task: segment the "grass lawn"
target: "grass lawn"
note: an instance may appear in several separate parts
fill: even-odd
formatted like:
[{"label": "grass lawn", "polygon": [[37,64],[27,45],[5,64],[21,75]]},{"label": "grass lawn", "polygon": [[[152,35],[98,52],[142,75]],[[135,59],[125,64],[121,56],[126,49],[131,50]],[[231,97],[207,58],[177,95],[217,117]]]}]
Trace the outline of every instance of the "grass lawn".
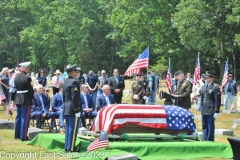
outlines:
[{"label": "grass lawn", "polygon": [[[20,141],[14,139],[14,130],[12,129],[1,129],[0,132],[0,156],[6,155],[8,155],[4,153],[12,153],[14,152],[19,153],[30,152],[34,154],[36,153],[36,158],[33,159],[43,159],[43,157],[42,157],[44,153],[49,153],[44,148],[37,146],[35,146],[27,145]],[[233,121],[233,119],[240,119],[240,114],[228,114],[220,113],[217,118],[215,122],[215,127],[217,128],[228,129],[232,129]],[[10,116],[6,115],[6,112],[4,108],[3,110],[3,106],[0,106],[0,119],[8,119],[12,122],[12,118]],[[227,138],[229,136],[220,136],[216,135],[215,137],[215,141],[218,142],[228,143]],[[128,102],[130,105],[131,101],[130,96],[126,97],[125,98],[126,92],[124,92],[123,102]],[[196,125],[198,131],[201,131],[201,120],[195,120]],[[239,137],[240,137],[240,126],[235,130],[234,131],[234,136]],[[195,116],[200,115],[200,112],[195,110],[196,109],[190,109],[190,110]],[[165,83],[165,81],[161,81],[161,86],[160,90],[166,90]],[[124,83],[126,83],[126,88],[124,89],[129,90],[130,88],[130,83],[132,83],[128,80]],[[163,100],[158,99],[157,97],[157,104],[163,104]],[[16,111],[14,111],[13,117],[13,121],[15,121],[15,119]],[[21,158],[17,158],[20,159],[27,159],[27,157],[23,157]],[[8,158],[4,158],[0,157],[0,159],[10,159]],[[44,159],[54,159],[49,157]],[[212,159],[216,160],[217,159],[211,158],[205,158],[208,159]],[[56,159],[62,159],[60,158],[53,158]],[[12,159],[17,159],[16,157]],[[47,129],[46,127],[46,131],[48,131]],[[234,101],[237,102],[237,100]],[[222,111],[222,106],[221,109]]]}]

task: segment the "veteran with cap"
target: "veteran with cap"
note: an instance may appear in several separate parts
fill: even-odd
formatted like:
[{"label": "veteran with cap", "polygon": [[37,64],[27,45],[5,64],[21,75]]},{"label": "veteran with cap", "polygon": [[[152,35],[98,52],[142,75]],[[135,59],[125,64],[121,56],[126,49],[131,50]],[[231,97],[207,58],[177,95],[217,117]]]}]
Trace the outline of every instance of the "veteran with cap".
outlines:
[{"label": "veteran with cap", "polygon": [[32,85],[32,78],[27,75],[29,71],[29,65],[32,63],[30,62],[23,62],[25,63],[20,63],[19,65],[21,68],[21,73],[20,73],[15,77],[14,84],[17,91],[16,94],[15,101],[17,109],[17,113],[15,121],[15,138],[17,138],[23,141],[26,140],[28,140],[27,134],[29,125],[30,116],[30,112],[32,103],[32,99],[34,98],[34,91]]},{"label": "veteran with cap", "polygon": [[80,96],[80,92],[79,83],[75,80],[76,76],[77,78],[76,65],[72,65],[65,69],[65,70],[68,74],[68,78],[66,80],[63,85],[63,100],[64,104],[63,113],[65,117],[66,122],[65,135],[65,151],[70,152],[78,151],[77,150],[77,148],[75,148],[75,143],[78,129],[77,127],[79,122],[79,118],[81,114],[82,110]]},{"label": "veteran with cap", "polygon": [[213,82],[214,77],[213,73],[207,71],[205,76],[206,80],[205,79],[205,84],[202,88],[201,95],[201,100],[202,108],[201,106],[202,122],[202,130],[204,135],[204,139],[207,141],[214,141],[214,133],[215,129],[214,120],[217,116],[219,112],[221,101],[220,91],[219,87],[215,84]]},{"label": "veteran with cap", "polygon": [[190,95],[192,92],[192,86],[191,82],[186,79],[184,75],[184,72],[181,70],[177,71],[176,73],[178,81],[177,87],[176,88],[176,92],[172,95],[176,98],[175,101],[175,105],[176,105],[183,108],[187,109],[191,108],[191,100]]},{"label": "veteran with cap", "polygon": [[228,106],[228,101],[230,98],[230,109],[233,104],[234,106],[234,96],[238,95],[237,94],[237,91],[236,82],[237,81],[233,80],[232,74],[228,74],[228,81],[224,87],[223,86],[222,90],[224,97],[224,110],[227,110]]}]

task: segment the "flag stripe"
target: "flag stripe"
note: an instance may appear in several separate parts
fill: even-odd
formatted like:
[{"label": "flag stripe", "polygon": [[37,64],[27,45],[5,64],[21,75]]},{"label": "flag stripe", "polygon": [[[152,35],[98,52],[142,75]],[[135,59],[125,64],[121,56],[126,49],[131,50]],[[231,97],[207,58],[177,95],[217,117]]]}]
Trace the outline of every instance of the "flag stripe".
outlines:
[{"label": "flag stripe", "polygon": [[196,64],[194,72],[194,76],[193,85],[197,85],[195,84],[199,81],[200,77],[200,62],[199,53],[198,56],[196,60]]},{"label": "flag stripe", "polygon": [[166,85],[169,90],[170,93],[172,94],[173,93],[172,82],[171,68],[170,61],[170,57],[169,60],[169,65],[168,72],[166,78]]}]

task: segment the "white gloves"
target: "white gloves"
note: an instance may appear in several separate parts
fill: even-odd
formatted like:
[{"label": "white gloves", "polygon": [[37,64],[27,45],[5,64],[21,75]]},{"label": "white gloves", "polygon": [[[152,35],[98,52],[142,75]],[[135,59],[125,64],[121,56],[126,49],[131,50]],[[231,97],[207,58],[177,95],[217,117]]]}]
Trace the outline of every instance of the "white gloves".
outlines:
[{"label": "white gloves", "polygon": [[143,99],[146,100],[147,98],[147,96],[144,96]]},{"label": "white gloves", "polygon": [[213,118],[216,118],[218,115],[218,113],[214,113]]},{"label": "white gloves", "polygon": [[80,117],[81,116],[81,112],[75,114],[76,117]]}]

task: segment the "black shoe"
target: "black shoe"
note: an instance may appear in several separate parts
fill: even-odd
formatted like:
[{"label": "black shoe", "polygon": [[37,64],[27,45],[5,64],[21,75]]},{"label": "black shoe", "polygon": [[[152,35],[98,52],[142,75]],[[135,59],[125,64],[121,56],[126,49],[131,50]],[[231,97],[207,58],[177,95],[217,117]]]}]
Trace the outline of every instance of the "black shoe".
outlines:
[{"label": "black shoe", "polygon": [[49,133],[56,133],[53,128],[50,128],[49,131]]}]

